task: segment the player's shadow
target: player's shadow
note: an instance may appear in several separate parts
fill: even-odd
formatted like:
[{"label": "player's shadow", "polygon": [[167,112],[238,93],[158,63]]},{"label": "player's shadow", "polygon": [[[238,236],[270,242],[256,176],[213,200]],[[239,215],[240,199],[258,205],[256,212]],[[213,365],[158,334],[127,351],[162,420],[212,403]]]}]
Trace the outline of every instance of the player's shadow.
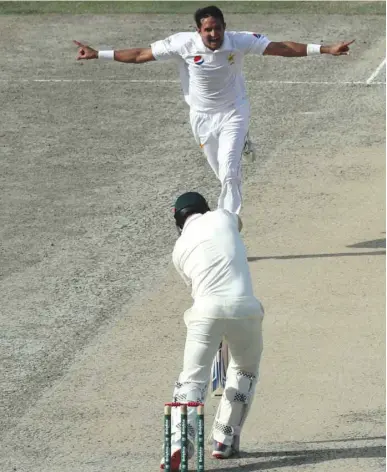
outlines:
[{"label": "player's shadow", "polygon": [[[271,259],[282,260],[301,259],[318,258],[341,257],[361,256],[380,255],[386,255],[386,250],[377,250],[375,251],[349,252],[329,253],[302,254],[290,255],[266,256],[251,256],[246,259],[251,262]],[[345,247],[352,248],[363,248],[367,249],[376,248],[386,248],[386,238],[366,241],[347,246]]]},{"label": "player's shadow", "polygon": [[[240,452],[239,459],[250,458],[255,458],[264,459],[258,462],[236,465],[233,467],[220,467],[206,468],[206,472],[219,472],[223,471],[232,472],[236,472],[240,470],[253,472],[269,470],[284,467],[295,467],[310,464],[316,464],[329,461],[344,459],[371,458],[386,458],[386,447],[381,445],[374,446],[347,447],[339,448],[325,448],[297,450],[274,451]],[[384,437],[366,438],[361,438],[364,440],[386,439]],[[272,458],[269,460],[264,460],[267,458]],[[357,438],[353,440],[360,441]]]},{"label": "player's shadow", "polygon": [[386,238],[382,238],[380,239],[366,241],[346,246],[349,248],[369,248],[367,249],[376,248],[386,248]]},{"label": "player's shadow", "polygon": [[386,250],[376,250],[378,251],[354,252],[327,253],[306,254],[271,256],[251,256],[246,259],[251,262],[270,259],[281,260],[301,259],[318,258],[340,257],[355,256],[367,256],[386,255]]}]

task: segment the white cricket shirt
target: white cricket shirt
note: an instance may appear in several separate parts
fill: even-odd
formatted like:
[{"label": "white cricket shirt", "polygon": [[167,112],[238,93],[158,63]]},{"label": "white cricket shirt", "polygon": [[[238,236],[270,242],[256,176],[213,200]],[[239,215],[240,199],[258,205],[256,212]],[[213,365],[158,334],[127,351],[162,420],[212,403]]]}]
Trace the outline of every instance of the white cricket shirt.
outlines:
[{"label": "white cricket shirt", "polygon": [[157,41],[151,45],[152,53],[156,60],[176,59],[179,63],[181,84],[186,102],[194,110],[206,113],[213,113],[239,107],[247,98],[244,78],[242,73],[243,61],[244,56],[248,53],[262,55],[270,41],[266,36],[255,33],[226,31],[224,35],[224,40],[219,50],[213,51],[205,46],[199,33],[195,32],[184,32],[175,34],[163,40]]},{"label": "white cricket shirt", "polygon": [[193,305],[208,317],[235,317],[263,314],[262,306],[259,301],[254,295],[245,247],[238,230],[238,216],[223,209],[218,209],[204,214],[196,214],[188,218],[181,234],[175,245],[172,258],[176,269],[188,285],[192,285],[192,296],[195,301]]}]

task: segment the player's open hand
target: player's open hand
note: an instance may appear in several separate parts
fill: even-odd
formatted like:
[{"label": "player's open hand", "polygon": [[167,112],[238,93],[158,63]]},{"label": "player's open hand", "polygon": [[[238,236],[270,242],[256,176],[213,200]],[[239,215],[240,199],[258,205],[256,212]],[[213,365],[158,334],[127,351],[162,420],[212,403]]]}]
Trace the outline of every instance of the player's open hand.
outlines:
[{"label": "player's open hand", "polygon": [[356,40],[351,40],[353,41],[341,42],[332,45],[328,47],[329,54],[337,56],[342,55],[348,55],[349,53],[349,46]]},{"label": "player's open hand", "polygon": [[72,41],[78,46],[78,51],[77,60],[82,60],[97,59],[98,57],[98,51],[94,49],[75,40]]}]

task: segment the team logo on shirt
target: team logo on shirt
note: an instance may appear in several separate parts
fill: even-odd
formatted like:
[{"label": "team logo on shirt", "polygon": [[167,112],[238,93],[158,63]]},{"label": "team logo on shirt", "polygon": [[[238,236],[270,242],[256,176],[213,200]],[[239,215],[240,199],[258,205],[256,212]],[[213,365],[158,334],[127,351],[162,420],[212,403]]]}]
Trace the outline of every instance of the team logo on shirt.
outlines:
[{"label": "team logo on shirt", "polygon": [[194,63],[198,65],[200,65],[204,63],[204,61],[203,57],[199,55],[200,56],[195,56],[194,59]]},{"label": "team logo on shirt", "polygon": [[234,54],[232,53],[230,53],[228,57],[228,61],[230,65],[231,65],[235,63],[234,60]]},{"label": "team logo on shirt", "polygon": [[262,37],[262,35],[257,33],[253,33],[253,37],[254,36],[258,39]]}]

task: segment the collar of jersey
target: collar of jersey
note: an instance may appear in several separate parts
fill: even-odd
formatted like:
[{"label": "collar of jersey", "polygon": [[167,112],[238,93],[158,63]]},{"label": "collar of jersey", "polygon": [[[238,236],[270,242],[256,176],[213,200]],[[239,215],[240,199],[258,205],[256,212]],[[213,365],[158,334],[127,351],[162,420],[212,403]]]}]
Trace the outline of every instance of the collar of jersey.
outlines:
[{"label": "collar of jersey", "polygon": [[182,234],[183,234],[190,223],[200,217],[203,216],[201,213],[195,213],[197,214],[190,215],[187,219],[184,225],[182,230]]},{"label": "collar of jersey", "polygon": [[226,30],[224,35],[224,39],[222,44],[220,48],[214,51],[210,49],[205,46],[201,37],[199,33],[197,31],[197,44],[199,48],[203,48],[204,53],[212,53],[221,52],[225,50],[230,50],[231,48],[231,43]]}]

